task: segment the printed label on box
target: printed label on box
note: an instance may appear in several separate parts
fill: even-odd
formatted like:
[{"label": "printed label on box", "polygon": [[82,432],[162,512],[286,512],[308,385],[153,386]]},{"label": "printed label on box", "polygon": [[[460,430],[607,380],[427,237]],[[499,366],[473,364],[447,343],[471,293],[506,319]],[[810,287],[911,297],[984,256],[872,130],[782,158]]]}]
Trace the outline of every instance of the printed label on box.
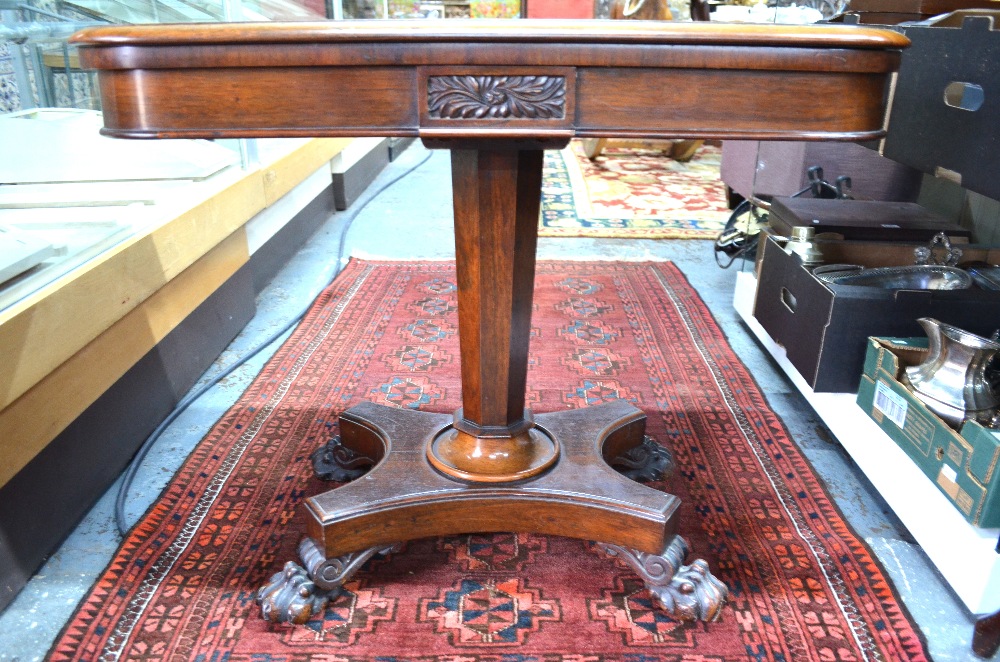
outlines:
[{"label": "printed label on box", "polygon": [[[886,379],[881,378],[875,382],[875,391],[873,395],[873,415],[883,415],[893,421],[905,438],[916,447],[925,458],[930,456],[932,445],[940,419],[918,406],[911,406],[905,396],[894,389]],[[896,388],[902,388],[898,383]]]},{"label": "printed label on box", "polygon": [[903,428],[905,424],[908,405],[906,401],[902,397],[891,391],[890,387],[883,381],[879,380],[876,385],[876,390],[874,398],[874,407],[881,412],[896,424],[898,427]]}]

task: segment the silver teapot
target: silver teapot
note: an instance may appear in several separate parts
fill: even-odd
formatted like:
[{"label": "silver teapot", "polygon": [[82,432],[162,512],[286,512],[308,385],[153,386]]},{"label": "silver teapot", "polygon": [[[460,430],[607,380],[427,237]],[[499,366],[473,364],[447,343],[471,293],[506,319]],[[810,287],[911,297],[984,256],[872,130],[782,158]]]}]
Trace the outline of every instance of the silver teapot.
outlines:
[{"label": "silver teapot", "polygon": [[956,430],[967,420],[974,420],[989,426],[1000,405],[997,384],[998,371],[994,361],[1000,351],[1000,343],[984,338],[931,318],[919,318],[918,321],[929,338],[929,354],[920,365],[905,368],[904,384],[930,409]]}]

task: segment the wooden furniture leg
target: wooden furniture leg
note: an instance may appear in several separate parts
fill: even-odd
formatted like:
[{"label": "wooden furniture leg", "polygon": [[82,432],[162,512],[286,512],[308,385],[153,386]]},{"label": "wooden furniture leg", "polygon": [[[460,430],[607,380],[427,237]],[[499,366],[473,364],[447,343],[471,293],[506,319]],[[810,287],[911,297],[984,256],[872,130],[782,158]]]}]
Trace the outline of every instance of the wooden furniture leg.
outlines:
[{"label": "wooden furniture leg", "polygon": [[[693,158],[699,148],[704,144],[704,140],[644,141],[637,141],[619,140],[615,143],[620,147],[632,147],[636,148],[661,149],[668,153],[670,158],[679,162],[688,162]],[[582,139],[584,153],[589,159],[593,160],[599,157],[607,147],[610,139],[604,138]]]},{"label": "wooden furniture leg", "polygon": [[598,158],[603,152],[606,147],[609,140],[608,138],[589,138],[582,141],[585,155],[592,160]]},{"label": "wooden furniture leg", "polygon": [[342,413],[340,441],[335,450],[351,466],[366,462],[374,466],[363,478],[306,500],[308,538],[300,545],[303,567],[290,562],[258,595],[264,617],[274,621],[304,622],[330,599],[365,560],[399,542],[417,538],[489,531],[533,532],[599,541],[603,550],[633,566],[661,605],[680,620],[715,620],[728,592],[700,559],[683,566],[688,544],[676,534],[678,498],[632,481],[610,465],[644,466],[664,460],[645,436],[645,415],[624,401],[579,410],[535,415],[524,408],[542,161],[542,149],[511,148],[504,141],[484,141],[474,147],[452,149],[463,406],[451,416],[362,403]]},{"label": "wooden furniture leg", "polygon": [[992,614],[980,617],[975,624],[972,645],[973,652],[978,656],[989,659],[993,657],[1000,649],[1000,610]]}]

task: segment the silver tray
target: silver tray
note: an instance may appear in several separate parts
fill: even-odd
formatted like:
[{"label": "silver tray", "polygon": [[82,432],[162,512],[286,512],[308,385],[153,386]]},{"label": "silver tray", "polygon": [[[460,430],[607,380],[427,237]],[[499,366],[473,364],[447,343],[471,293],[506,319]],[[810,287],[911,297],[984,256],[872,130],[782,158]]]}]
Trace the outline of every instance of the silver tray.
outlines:
[{"label": "silver tray", "polygon": [[861,286],[885,289],[938,290],[957,290],[970,288],[973,282],[972,277],[965,271],[957,268],[938,265],[914,265],[910,266],[884,267],[865,269],[823,270],[814,273],[818,279],[833,285],[842,285]]},{"label": "silver tray", "polygon": [[1000,290],[1000,267],[994,265],[980,264],[976,264],[965,267],[978,287],[989,290]]}]

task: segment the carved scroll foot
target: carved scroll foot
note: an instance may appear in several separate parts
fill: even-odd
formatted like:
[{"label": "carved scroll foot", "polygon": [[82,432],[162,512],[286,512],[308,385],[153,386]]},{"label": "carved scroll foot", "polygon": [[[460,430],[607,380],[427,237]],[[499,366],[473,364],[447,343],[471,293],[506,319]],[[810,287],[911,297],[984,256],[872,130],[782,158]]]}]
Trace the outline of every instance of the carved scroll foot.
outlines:
[{"label": "carved scroll foot", "polygon": [[274,623],[287,623],[304,624],[325,610],[326,605],[340,590],[326,591],[318,588],[310,579],[307,571],[293,561],[288,561],[282,571],[273,575],[269,583],[257,591],[256,600],[261,607],[261,614],[264,619]]},{"label": "carved scroll foot", "polygon": [[257,592],[256,601],[261,607],[262,618],[273,623],[285,623],[304,624],[324,611],[328,602],[339,595],[342,587],[373,555],[393,552],[398,545],[387,546],[383,545],[329,559],[325,558],[322,550],[311,538],[306,538],[299,544],[299,555],[305,567],[292,561],[287,562],[282,571],[273,575],[268,583]]},{"label": "carved scroll foot", "polygon": [[357,453],[343,444],[339,436],[334,436],[327,444],[313,452],[310,457],[316,477],[324,481],[346,482],[356,479],[368,471],[375,462],[370,458]]},{"label": "carved scroll foot", "polygon": [[995,613],[983,616],[978,619],[975,626],[972,647],[973,651],[977,656],[988,659],[994,656],[1000,648],[1000,610]]},{"label": "carved scroll foot", "polygon": [[728,588],[710,573],[707,562],[698,558],[688,565],[681,565],[689,550],[685,540],[676,535],[661,555],[650,554],[599,542],[598,547],[610,555],[620,557],[642,578],[657,604],[675,619],[682,621],[716,621],[728,594]]},{"label": "carved scroll foot", "polygon": [[644,436],[643,442],[613,459],[610,464],[627,478],[638,481],[656,481],[668,478],[672,475],[675,466],[670,451],[658,444],[648,436]]}]

